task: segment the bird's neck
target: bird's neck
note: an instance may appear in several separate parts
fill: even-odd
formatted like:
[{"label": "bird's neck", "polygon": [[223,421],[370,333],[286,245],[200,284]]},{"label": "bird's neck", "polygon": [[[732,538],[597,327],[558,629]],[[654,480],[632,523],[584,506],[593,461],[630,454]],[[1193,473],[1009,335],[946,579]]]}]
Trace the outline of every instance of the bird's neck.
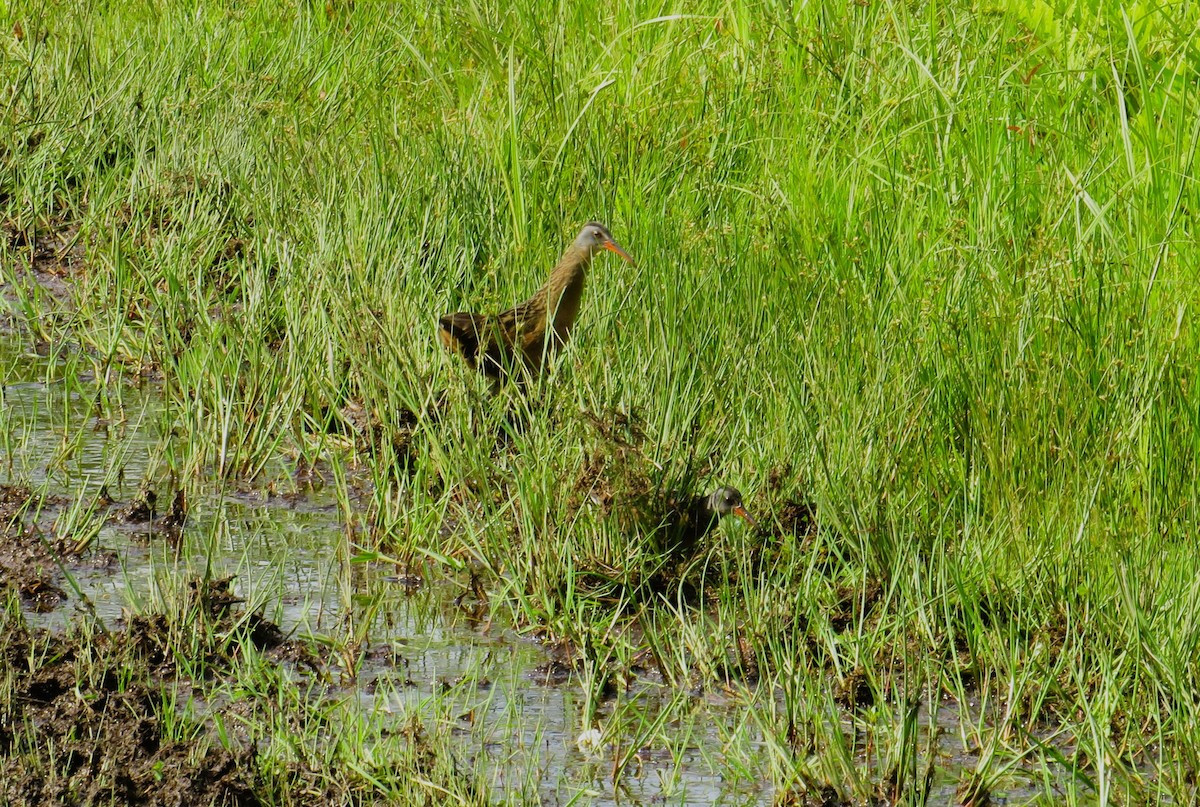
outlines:
[{"label": "bird's neck", "polygon": [[564,254],[552,271],[544,287],[547,310],[547,325],[552,327],[557,335],[565,340],[579,312],[581,298],[591,258],[590,252],[570,247]]},{"label": "bird's neck", "polygon": [[712,504],[710,495],[704,495],[698,496],[692,501],[691,508],[691,517],[697,525],[706,526],[719,519],[719,514]]}]

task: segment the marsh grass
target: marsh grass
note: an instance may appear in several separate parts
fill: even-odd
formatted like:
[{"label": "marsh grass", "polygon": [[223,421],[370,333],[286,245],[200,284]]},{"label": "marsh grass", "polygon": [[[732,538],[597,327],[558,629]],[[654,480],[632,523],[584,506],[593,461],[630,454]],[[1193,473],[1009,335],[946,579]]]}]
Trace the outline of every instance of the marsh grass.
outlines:
[{"label": "marsh grass", "polygon": [[[326,635],[352,681],[384,602],[354,603],[366,560],[435,564],[482,579],[488,606],[571,647],[583,696],[579,730],[601,727],[618,774],[642,747],[686,748],[668,726],[681,698],[650,717],[613,694],[642,665],[677,689],[735,691],[754,730],[731,740],[730,773],[767,781],[781,803],[930,800],[931,777],[962,778],[961,800],[1001,790],[1018,767],[1047,802],[1190,802],[1200,755],[1194,688],[1198,451],[1196,182],[1196,6],[1112,9],[1102,4],[757,4],[622,6],[601,13],[565,5],[185,4],[51,1],[6,6],[0,136],[5,296],[29,345],[49,346],[54,373],[115,421],[125,419],[125,379],[158,378],[167,400],[150,475],[169,472],[186,487],[286,484],[295,468],[322,469],[340,490],[347,534],[338,551],[342,624]],[[455,309],[501,310],[535,290],[578,224],[601,217],[639,261],[636,269],[602,257],[593,266],[581,321],[550,379],[524,396],[509,388],[496,397],[435,343],[436,316]],[[243,727],[271,749],[260,799],[292,803],[309,783],[287,774],[304,767],[330,777],[382,728],[354,712],[296,701]],[[449,733],[417,725],[378,743],[339,790],[402,800],[448,789],[465,802],[486,797],[447,753]],[[722,524],[697,557],[667,568],[651,528],[615,517],[644,490],[693,495],[735,483],[763,527]],[[934,772],[933,718],[944,699],[959,705],[962,763]],[[410,790],[382,771],[396,758],[428,767],[432,791]],[[11,478],[43,474],[12,463],[22,426],[4,415]],[[57,467],[67,468],[81,423],[63,421]],[[91,517],[82,503],[63,515],[85,541]],[[326,720],[345,732],[332,748],[313,742]],[[183,657],[195,648],[182,620],[170,646]]]}]

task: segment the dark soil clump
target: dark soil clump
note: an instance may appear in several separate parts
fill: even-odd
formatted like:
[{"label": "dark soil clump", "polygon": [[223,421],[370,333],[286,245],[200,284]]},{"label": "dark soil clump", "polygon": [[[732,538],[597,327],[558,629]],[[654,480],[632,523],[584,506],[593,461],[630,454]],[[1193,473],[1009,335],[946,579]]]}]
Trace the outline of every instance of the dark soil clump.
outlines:
[{"label": "dark soil clump", "polygon": [[151,521],[155,517],[157,498],[157,493],[149,487],[144,487],[130,504],[120,512],[120,518],[127,523],[139,524]]},{"label": "dark soil clump", "polygon": [[156,682],[134,672],[140,668],[136,643],[109,635],[96,635],[87,651],[76,639],[27,630],[18,605],[10,600],[0,618],[0,656],[10,673],[2,700],[8,704],[0,711],[0,803],[16,805],[80,803],[115,803],[161,805],[219,804],[252,805],[260,803],[253,791],[251,751],[238,755],[214,743],[203,731],[185,731],[188,740],[171,739],[178,729],[164,725],[163,704],[171,699]]},{"label": "dark soil clump", "polygon": [[44,532],[39,524],[26,522],[26,515],[44,505],[57,503],[37,499],[29,489],[18,486],[0,486],[0,590],[10,586],[18,591],[25,605],[35,611],[42,612],[53,610],[66,599],[67,595],[58,584],[60,572],[55,556],[61,558],[75,555],[75,541],[69,538],[57,538]]},{"label": "dark soil clump", "polygon": [[35,284],[45,290],[60,304],[68,304],[73,296],[69,278],[83,269],[85,262],[85,243],[81,237],[79,223],[60,215],[39,224],[28,223],[23,225],[11,220],[4,222],[0,229],[6,239],[9,253],[14,257],[13,265],[15,276],[28,284]]},{"label": "dark soil clump", "polygon": [[791,535],[801,539],[812,538],[816,533],[818,524],[815,506],[806,497],[784,503],[778,514],[778,519],[783,535]]}]

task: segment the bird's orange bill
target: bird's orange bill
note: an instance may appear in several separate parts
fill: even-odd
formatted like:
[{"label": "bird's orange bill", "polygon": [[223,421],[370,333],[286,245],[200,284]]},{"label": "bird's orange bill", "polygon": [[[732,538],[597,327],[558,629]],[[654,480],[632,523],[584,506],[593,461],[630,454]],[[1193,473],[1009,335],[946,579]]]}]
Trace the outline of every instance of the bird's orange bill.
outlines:
[{"label": "bird's orange bill", "polygon": [[604,248],[609,250],[615,253],[632,265],[636,265],[635,262],[627,252],[612,240],[608,240],[603,244]]},{"label": "bird's orange bill", "polygon": [[743,506],[739,505],[731,509],[733,514],[742,518],[752,526],[757,526],[757,521],[749,515],[746,509]]}]

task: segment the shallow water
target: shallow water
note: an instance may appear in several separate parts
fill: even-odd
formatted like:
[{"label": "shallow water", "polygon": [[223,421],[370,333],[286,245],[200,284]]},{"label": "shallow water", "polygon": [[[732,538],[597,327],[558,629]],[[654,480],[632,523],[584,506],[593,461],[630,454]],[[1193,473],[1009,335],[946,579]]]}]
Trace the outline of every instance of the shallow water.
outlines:
[{"label": "shallow water", "polygon": [[[101,621],[115,626],[129,610],[156,610],[160,579],[236,575],[234,590],[288,633],[342,635],[347,606],[358,621],[374,607],[367,658],[356,682],[346,685],[364,711],[400,725],[412,709],[461,738],[460,762],[484,773],[499,798],[519,793],[549,803],[769,804],[773,796],[764,778],[760,735],[744,704],[719,695],[688,696],[646,677],[598,707],[600,725],[616,712],[624,722],[633,713],[650,725],[664,708],[671,712],[672,748],[643,747],[614,786],[611,746],[590,757],[577,746],[586,709],[585,689],[575,680],[548,685],[535,670],[551,658],[546,650],[501,621],[481,621],[456,603],[464,584],[434,567],[426,568],[420,586],[406,585],[386,563],[347,563],[345,527],[333,490],[309,487],[294,495],[267,498],[254,491],[210,491],[193,496],[183,539],[175,544],[149,534],[145,525],[105,524],[92,550],[69,570]],[[123,421],[105,424],[96,414],[94,383],[64,379],[64,364],[17,347],[16,340],[0,335],[0,359],[4,388],[0,428],[10,436],[0,481],[25,485],[73,500],[97,495],[103,483],[121,503],[133,498],[144,478],[165,491],[165,473],[155,464],[163,433],[161,396],[154,384],[126,385],[106,394],[118,397]],[[946,703],[937,711],[939,766],[929,804],[954,804],[960,766],[973,767],[977,757],[964,749],[958,732],[959,706]],[[992,804],[1025,803],[1046,792],[1032,774],[1017,770],[992,797]],[[63,605],[46,613],[28,613],[31,624],[61,629],[82,605],[73,591]],[[617,735],[625,747],[636,747],[638,726],[625,724]]]}]

